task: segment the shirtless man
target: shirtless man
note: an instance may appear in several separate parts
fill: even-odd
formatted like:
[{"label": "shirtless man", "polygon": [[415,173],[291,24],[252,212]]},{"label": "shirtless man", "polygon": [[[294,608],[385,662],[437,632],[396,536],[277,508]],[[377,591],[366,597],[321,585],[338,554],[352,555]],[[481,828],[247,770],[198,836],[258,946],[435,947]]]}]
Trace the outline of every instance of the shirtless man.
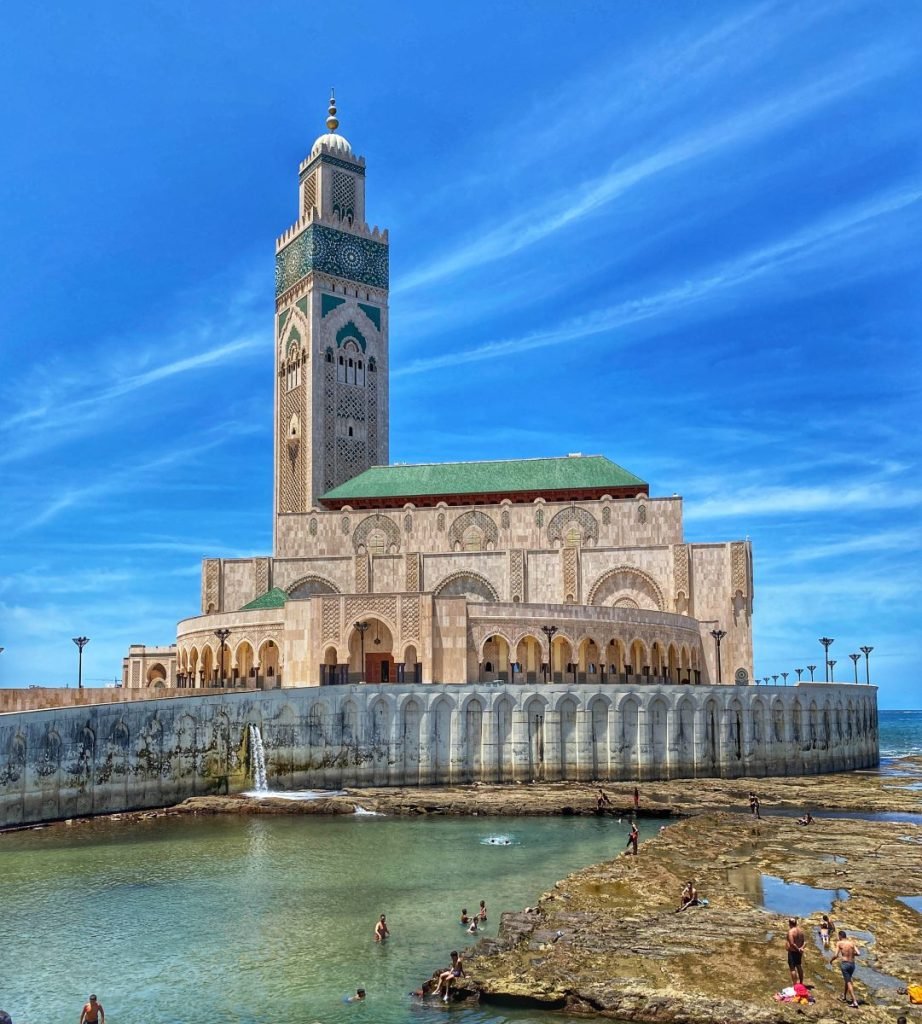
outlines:
[{"label": "shirtless man", "polygon": [[855,971],[855,959],[858,955],[858,950],[853,940],[847,938],[845,930],[839,930],[835,951],[829,963],[840,960],[840,968],[844,983],[843,1001],[854,1007],[859,1007],[855,992],[852,979]]},{"label": "shirtless man", "polygon": [[84,1006],[81,1013],[79,1024],[104,1024],[105,1018],[105,1014],[103,1006],[98,1002],[96,994],[91,994],[88,1001]]},{"label": "shirtless man", "polygon": [[683,890],[681,897],[681,904],[676,912],[682,912],[690,906],[697,906],[699,903],[698,893],[692,881],[689,881]]},{"label": "shirtless man", "polygon": [[792,984],[803,983],[804,978],[802,962],[806,939],[805,932],[798,926],[796,918],[790,918],[788,931],[786,937],[786,947],[788,959],[788,965],[791,976]]},{"label": "shirtless man", "polygon": [[389,935],[389,930],[386,922],[386,918],[385,914],[381,914],[379,919],[375,926],[374,930],[375,942],[383,942]]},{"label": "shirtless man", "polygon": [[442,994],[443,1002],[448,1003],[451,983],[454,979],[465,976],[461,957],[457,951],[451,951],[451,966],[439,975],[438,984],[436,991],[436,995]]}]

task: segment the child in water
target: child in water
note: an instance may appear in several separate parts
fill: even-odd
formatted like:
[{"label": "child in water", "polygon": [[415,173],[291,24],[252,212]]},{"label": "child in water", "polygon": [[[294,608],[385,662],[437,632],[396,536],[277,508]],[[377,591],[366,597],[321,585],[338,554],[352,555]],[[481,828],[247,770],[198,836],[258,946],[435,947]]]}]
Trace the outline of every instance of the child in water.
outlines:
[{"label": "child in water", "polygon": [[476,917],[483,923],[487,921],[487,911],[484,899],[479,901],[479,910],[477,913]]}]

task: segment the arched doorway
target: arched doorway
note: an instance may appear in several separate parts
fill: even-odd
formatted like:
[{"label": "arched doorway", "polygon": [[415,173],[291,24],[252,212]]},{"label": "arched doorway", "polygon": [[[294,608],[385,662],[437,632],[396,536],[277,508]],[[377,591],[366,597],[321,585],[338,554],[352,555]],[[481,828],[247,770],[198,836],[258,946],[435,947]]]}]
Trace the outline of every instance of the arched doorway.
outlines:
[{"label": "arched doorway", "polygon": [[542,657],[540,641],[534,636],[528,635],[521,638],[516,647],[516,661],[520,667],[521,674],[516,681],[528,684],[536,684],[541,678],[541,671]]},{"label": "arched doorway", "polygon": [[278,646],[271,640],[266,640],[259,648],[259,668],[257,672],[257,685],[259,685],[259,677],[262,676],[265,688],[273,688],[281,685],[280,666],[280,655]]},{"label": "arched doorway", "polygon": [[480,661],[480,682],[497,679],[505,682],[509,682],[510,650],[510,645],[504,636],[497,634],[487,638],[484,643]]},{"label": "arched doorway", "polygon": [[236,680],[241,679],[244,686],[255,686],[255,655],[250,642],[243,639],[236,648],[234,656],[233,673],[234,685],[238,685]]},{"label": "arched doorway", "polygon": [[550,663],[551,681],[555,683],[564,683],[570,680],[574,681],[575,669],[573,648],[569,640],[565,637],[555,636],[551,644]]},{"label": "arched doorway", "polygon": [[381,619],[370,617],[354,623],[349,636],[349,681],[353,683],[364,682],[378,684],[393,683],[397,681],[393,648],[393,638],[390,628]]}]

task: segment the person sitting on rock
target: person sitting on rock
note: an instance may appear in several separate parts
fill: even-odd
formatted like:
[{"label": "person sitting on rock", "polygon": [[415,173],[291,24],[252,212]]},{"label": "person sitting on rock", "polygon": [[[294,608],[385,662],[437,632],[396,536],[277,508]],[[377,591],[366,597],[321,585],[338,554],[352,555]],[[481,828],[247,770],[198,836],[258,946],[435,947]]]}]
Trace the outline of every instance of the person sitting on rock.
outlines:
[{"label": "person sitting on rock", "polygon": [[813,823],[814,819],[808,810],[802,817],[797,820],[797,825],[807,826]]},{"label": "person sitting on rock", "polygon": [[449,1000],[451,984],[457,978],[466,976],[464,974],[462,959],[458,951],[451,951],[451,967],[440,973],[436,990],[436,995],[442,995],[443,1001],[447,1003]]},{"label": "person sitting on rock", "polygon": [[681,903],[676,912],[682,912],[690,906],[699,906],[699,901],[698,892],[694,885],[693,881],[689,879],[684,888],[681,897]]}]

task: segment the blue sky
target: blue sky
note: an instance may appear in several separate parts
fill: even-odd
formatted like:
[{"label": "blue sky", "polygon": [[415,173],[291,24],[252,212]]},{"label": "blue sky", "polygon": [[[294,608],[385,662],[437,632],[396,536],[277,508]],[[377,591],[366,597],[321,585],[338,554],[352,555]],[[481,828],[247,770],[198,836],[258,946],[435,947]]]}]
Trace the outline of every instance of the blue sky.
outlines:
[{"label": "blue sky", "polygon": [[753,539],[757,676],[823,663],[818,636],[833,636],[838,678],[853,678],[847,654],[868,643],[883,707],[922,707],[918,670],[922,485],[920,469],[919,241],[922,215],[920,7],[909,3],[560,3],[374,4],[5,4],[0,17],[5,53],[0,68],[0,225],[6,257],[0,301],[0,646],[0,686],[74,682],[77,634],[90,635],[83,668],[92,685],[116,678],[129,642],[171,643],[177,619],[199,611],[200,556],[268,553],[271,547],[273,243],[295,218],[297,166],[322,128],[329,86],[336,85],[343,133],[368,160],[367,219],[391,230],[392,461],[425,461],[602,452],[649,481],[654,494],[685,496],[687,540]]}]

